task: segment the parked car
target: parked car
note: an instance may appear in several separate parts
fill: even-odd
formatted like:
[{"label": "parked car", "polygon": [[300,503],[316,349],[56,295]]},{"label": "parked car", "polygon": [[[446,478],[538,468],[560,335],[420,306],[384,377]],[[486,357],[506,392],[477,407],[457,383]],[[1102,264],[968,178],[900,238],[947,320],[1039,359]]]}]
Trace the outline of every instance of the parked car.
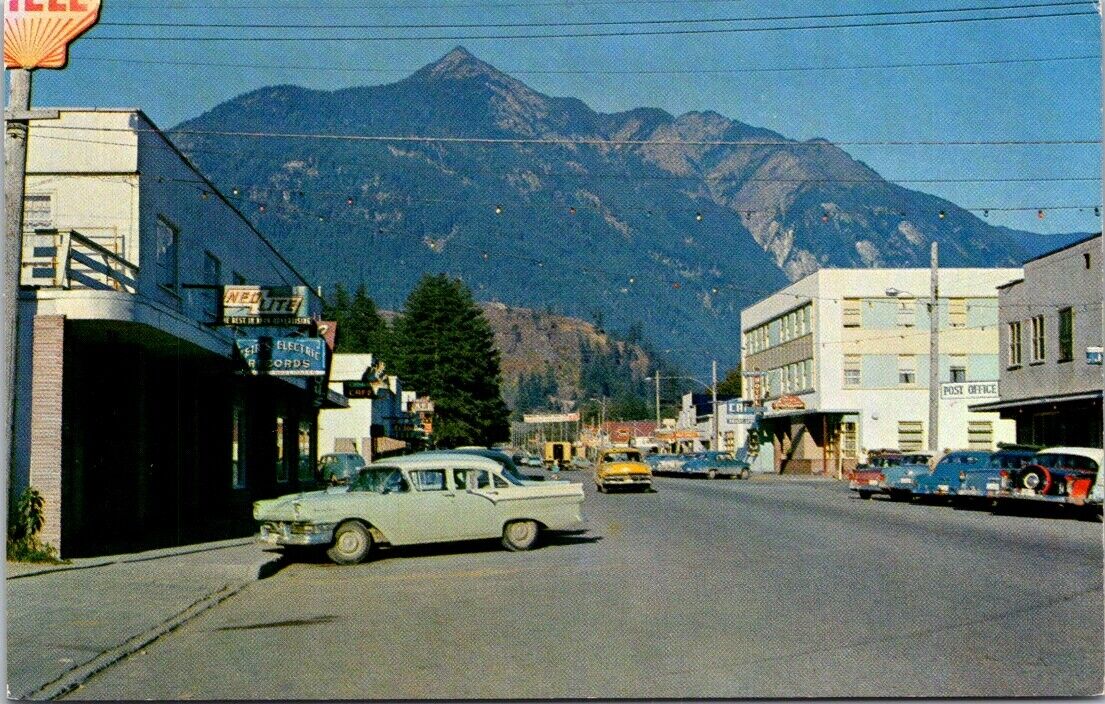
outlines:
[{"label": "parked car", "polygon": [[693,458],[693,455],[664,454],[662,455],[655,455],[655,465],[650,464],[653,468],[654,474],[660,475],[677,474],[686,462]]},{"label": "parked car", "polygon": [[908,452],[903,454],[901,463],[897,465],[883,468],[884,479],[881,485],[891,499],[898,500],[906,499],[912,497],[912,489],[917,477],[929,474],[931,470],[932,454],[925,452]]},{"label": "parked car", "polygon": [[699,454],[682,465],[680,472],[687,475],[699,476],[711,479],[720,477],[727,478],[748,478],[750,471],[747,461],[737,458],[734,453],[721,451],[708,451]]},{"label": "parked car", "polygon": [[916,476],[913,484],[912,495],[919,497],[925,496],[934,497],[951,497],[957,494],[961,480],[968,472],[980,471],[988,465],[991,453],[987,451],[961,450],[948,453],[938,461],[931,473]]},{"label": "parked car", "polygon": [[1081,505],[1092,501],[1097,487],[1096,497],[1100,495],[1099,481],[1103,465],[1103,450],[1099,448],[1071,447],[1053,447],[1043,449],[1036,453],[1024,467],[1005,470],[1000,474],[1000,487],[995,491],[987,494],[998,499],[1021,499],[1040,500]]},{"label": "parked car", "polygon": [[364,467],[348,485],[254,502],[253,515],[260,525],[260,541],[282,545],[326,545],[329,558],[339,564],[356,564],[366,559],[378,544],[400,545],[498,537],[508,550],[526,550],[534,545],[542,530],[570,529],[582,523],[581,507],[584,496],[581,484],[562,482],[522,483],[504,473],[501,464],[492,458],[465,452],[429,452],[383,460]]},{"label": "parked car", "polygon": [[977,502],[988,499],[988,492],[1000,490],[1001,471],[1006,470],[1014,470],[1024,467],[1036,453],[1036,449],[1014,445],[999,445],[999,449],[990,455],[989,461],[984,466],[964,470],[961,475],[957,496],[961,503]]},{"label": "parked car", "polygon": [[366,460],[358,453],[350,452],[324,454],[318,461],[318,466],[322,482],[328,484],[346,484],[351,478],[355,477],[360,470],[366,466]]},{"label": "parked car", "polygon": [[626,489],[649,490],[652,484],[652,474],[640,451],[632,448],[614,448],[601,451],[595,468],[594,477],[598,491],[604,493],[614,488]]},{"label": "parked car", "polygon": [[851,474],[849,485],[850,490],[857,492],[861,499],[870,499],[875,493],[886,493],[886,488],[882,485],[885,479],[884,468],[899,466],[903,460],[903,456],[900,452],[879,450],[868,452],[868,462],[857,467]]}]

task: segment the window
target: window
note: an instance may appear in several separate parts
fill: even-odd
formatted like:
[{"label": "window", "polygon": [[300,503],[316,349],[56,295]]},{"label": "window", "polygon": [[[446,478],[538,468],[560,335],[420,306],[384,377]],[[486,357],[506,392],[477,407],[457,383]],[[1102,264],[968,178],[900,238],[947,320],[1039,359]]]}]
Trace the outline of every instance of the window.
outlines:
[{"label": "window", "polygon": [[898,426],[898,445],[900,450],[904,452],[921,450],[923,447],[923,421],[899,421]]},{"label": "window", "polygon": [[857,458],[858,439],[857,424],[854,422],[842,422],[840,425],[840,436],[841,456],[845,458]]},{"label": "window", "polygon": [[506,488],[510,486],[510,484],[500,477],[496,475],[492,475],[493,480],[495,488]]},{"label": "window", "polygon": [[843,326],[847,328],[857,328],[861,326],[862,315],[860,303],[860,299],[844,299],[843,304]]},{"label": "window", "polygon": [[158,272],[158,283],[176,293],[179,287],[179,230],[165,219],[158,217],[156,231],[155,256]]},{"label": "window", "polygon": [[967,381],[967,366],[966,357],[961,356],[952,356],[950,362],[950,381],[953,383],[962,383]]},{"label": "window", "polygon": [[244,456],[244,445],[245,437],[243,421],[243,409],[236,406],[232,408],[231,439],[231,481],[233,489],[241,489],[246,487]]},{"label": "window", "polygon": [[1069,361],[1073,360],[1074,340],[1074,313],[1073,308],[1067,307],[1059,311],[1058,321],[1059,337],[1059,361]]},{"label": "window", "polygon": [[480,489],[487,489],[491,487],[490,474],[485,470],[461,469],[453,469],[453,479],[455,488],[459,490]]},{"label": "window", "polygon": [[442,491],[446,490],[445,470],[422,470],[412,471],[410,475],[416,491]]},{"label": "window", "polygon": [[399,493],[409,492],[409,486],[398,468],[390,467],[371,467],[361,469],[350,485],[350,492]]},{"label": "window", "polygon": [[275,438],[276,444],[275,463],[276,481],[281,482],[287,482],[289,478],[288,468],[285,453],[285,419],[281,417],[277,417],[275,427]]},{"label": "window", "polygon": [[898,359],[899,381],[899,385],[912,385],[916,384],[916,361],[914,355],[899,355]]},{"label": "window", "polygon": [[858,387],[861,383],[861,355],[845,355],[844,360],[844,376],[843,385],[846,387]]},{"label": "window", "polygon": [[1044,315],[1031,317],[1032,332],[1031,362],[1036,363],[1043,362],[1045,358],[1045,340]]},{"label": "window", "polygon": [[897,301],[897,327],[914,327],[916,319],[916,301],[912,299],[902,299]]},{"label": "window", "polygon": [[48,229],[54,227],[53,208],[53,196],[49,194],[28,194],[24,196],[23,232],[32,232],[37,229]]},{"label": "window", "polygon": [[993,425],[991,421],[968,421],[968,449],[987,451],[993,449]]},{"label": "window", "polygon": [[1017,321],[1008,323],[1008,332],[1009,336],[1008,349],[1008,367],[1019,367],[1022,363],[1021,321]]},{"label": "window", "polygon": [[312,451],[312,423],[308,420],[300,420],[298,424],[298,472],[297,476],[300,481],[310,481],[315,478],[314,467],[312,461],[314,454]]},{"label": "window", "polygon": [[966,327],[967,321],[966,299],[960,298],[951,298],[949,301],[949,326],[952,328],[959,328]]}]

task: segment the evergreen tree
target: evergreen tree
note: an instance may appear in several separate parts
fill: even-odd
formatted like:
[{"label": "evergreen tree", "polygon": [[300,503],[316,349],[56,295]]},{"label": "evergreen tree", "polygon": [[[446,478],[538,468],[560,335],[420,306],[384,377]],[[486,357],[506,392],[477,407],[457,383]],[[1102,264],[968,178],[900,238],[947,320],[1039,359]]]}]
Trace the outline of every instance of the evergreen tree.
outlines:
[{"label": "evergreen tree", "polygon": [[495,348],[493,332],[467,287],[458,280],[441,274],[424,276],[409,296],[394,327],[393,365],[405,386],[433,399],[435,404],[433,437],[436,446],[451,447],[470,444],[490,446],[509,437],[509,411],[501,395],[500,352]]},{"label": "evergreen tree", "polygon": [[360,285],[351,300],[345,287],[341,284],[337,284],[332,299],[324,305],[324,319],[337,321],[337,338],[336,351],[340,353],[373,353],[378,360],[390,362],[391,332],[379,313],[374,302],[368,295],[363,284]]},{"label": "evergreen tree", "polygon": [[727,396],[740,396],[742,392],[742,377],[740,364],[727,372],[724,378],[718,382],[717,394]]}]

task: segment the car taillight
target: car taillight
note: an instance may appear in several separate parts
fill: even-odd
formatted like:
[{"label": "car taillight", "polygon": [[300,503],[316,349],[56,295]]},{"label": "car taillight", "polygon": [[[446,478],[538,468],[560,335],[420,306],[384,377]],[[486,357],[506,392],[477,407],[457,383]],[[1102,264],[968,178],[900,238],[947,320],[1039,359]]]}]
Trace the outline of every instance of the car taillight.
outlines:
[{"label": "car taillight", "polygon": [[885,481],[885,477],[883,473],[879,473],[877,474],[876,475],[876,480],[880,482]]}]

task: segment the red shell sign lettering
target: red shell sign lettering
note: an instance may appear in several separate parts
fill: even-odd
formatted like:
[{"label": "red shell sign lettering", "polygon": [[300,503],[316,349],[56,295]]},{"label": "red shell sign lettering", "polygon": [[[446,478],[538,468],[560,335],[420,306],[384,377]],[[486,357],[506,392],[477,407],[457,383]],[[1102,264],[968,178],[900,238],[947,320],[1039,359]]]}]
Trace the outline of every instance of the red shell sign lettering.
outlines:
[{"label": "red shell sign lettering", "polygon": [[4,59],[6,68],[64,68],[68,59],[67,45],[98,21],[101,2],[97,0],[8,0],[4,20]]}]

